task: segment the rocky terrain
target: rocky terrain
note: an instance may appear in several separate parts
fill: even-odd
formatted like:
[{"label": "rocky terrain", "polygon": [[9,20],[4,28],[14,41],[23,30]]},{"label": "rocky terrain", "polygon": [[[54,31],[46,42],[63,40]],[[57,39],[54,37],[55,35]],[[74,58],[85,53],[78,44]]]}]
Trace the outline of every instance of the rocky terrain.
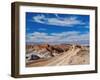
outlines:
[{"label": "rocky terrain", "polygon": [[89,47],[87,46],[78,45],[72,44],[74,45],[68,44],[61,44],[55,45],[43,44],[40,44],[36,45],[27,45],[26,48],[26,65],[27,67],[42,66],[53,66],[60,65],[58,66],[63,65],[74,65],[85,64],[89,64]]}]

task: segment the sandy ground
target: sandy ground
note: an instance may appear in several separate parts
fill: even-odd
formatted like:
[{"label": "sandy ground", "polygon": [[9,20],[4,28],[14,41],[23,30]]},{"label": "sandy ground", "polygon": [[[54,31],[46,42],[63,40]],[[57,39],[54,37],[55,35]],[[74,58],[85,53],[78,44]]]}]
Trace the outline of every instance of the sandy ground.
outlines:
[{"label": "sandy ground", "polygon": [[89,49],[84,50],[86,49],[83,50],[79,48],[77,48],[74,46],[72,46],[72,48],[66,52],[63,53],[57,56],[53,57],[49,59],[44,59],[34,60],[29,63],[26,64],[26,67],[30,67],[43,66],[56,66],[69,65],[74,65],[85,64],[89,64]]}]

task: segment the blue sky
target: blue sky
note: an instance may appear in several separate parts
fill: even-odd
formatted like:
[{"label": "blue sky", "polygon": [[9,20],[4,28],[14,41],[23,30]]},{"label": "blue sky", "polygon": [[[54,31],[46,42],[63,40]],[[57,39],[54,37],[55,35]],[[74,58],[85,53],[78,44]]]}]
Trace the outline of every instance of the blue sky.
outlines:
[{"label": "blue sky", "polygon": [[29,43],[27,42],[40,43],[67,43],[65,44],[70,43],[85,44],[89,44],[89,21],[90,23],[89,15],[85,15],[71,14],[65,14],[49,13],[40,13],[26,12],[26,42]]}]

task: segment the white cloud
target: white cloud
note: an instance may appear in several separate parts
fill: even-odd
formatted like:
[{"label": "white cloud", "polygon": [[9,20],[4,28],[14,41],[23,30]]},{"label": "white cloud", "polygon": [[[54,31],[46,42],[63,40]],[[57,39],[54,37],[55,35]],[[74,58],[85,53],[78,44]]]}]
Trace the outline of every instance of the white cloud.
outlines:
[{"label": "white cloud", "polygon": [[39,32],[35,32],[27,35],[34,36],[44,36],[48,34],[46,33]]},{"label": "white cloud", "polygon": [[33,17],[34,21],[38,22],[39,23],[43,23],[45,22],[41,21],[41,19],[45,19],[45,16],[43,15],[37,15],[39,16],[35,16]]},{"label": "white cloud", "polygon": [[37,32],[31,33],[26,36],[26,42],[34,42],[39,43],[37,42],[46,43],[82,43],[89,42],[89,33],[81,34],[78,32],[73,31],[71,32],[67,32],[57,33],[53,33],[50,35],[46,34],[48,33],[43,33]]},{"label": "white cloud", "polygon": [[53,33],[50,35],[59,36],[70,36],[74,34],[75,35],[79,34],[79,32],[73,31],[69,31],[67,32],[57,33]]},{"label": "white cloud", "polygon": [[51,18],[46,16],[42,14],[40,15],[38,15],[33,17],[33,21],[39,23],[50,25],[53,25],[67,27],[73,27],[75,25],[79,24],[80,25],[84,25],[85,23],[77,19],[77,17],[62,17],[64,18],[59,17],[56,13],[55,16],[56,17],[51,17]]}]

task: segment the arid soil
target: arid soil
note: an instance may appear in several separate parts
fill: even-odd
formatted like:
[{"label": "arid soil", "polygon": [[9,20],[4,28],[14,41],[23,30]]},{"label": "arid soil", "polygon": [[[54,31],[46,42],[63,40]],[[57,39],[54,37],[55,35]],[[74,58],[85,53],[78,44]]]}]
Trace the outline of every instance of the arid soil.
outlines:
[{"label": "arid soil", "polygon": [[46,44],[43,44],[39,45],[27,45],[26,48],[26,67],[30,67],[43,66],[55,66],[70,65],[77,65],[82,64],[80,65],[85,64],[89,64],[89,48],[90,47],[86,46],[77,45],[73,44],[74,45],[68,44],[52,45]]}]

